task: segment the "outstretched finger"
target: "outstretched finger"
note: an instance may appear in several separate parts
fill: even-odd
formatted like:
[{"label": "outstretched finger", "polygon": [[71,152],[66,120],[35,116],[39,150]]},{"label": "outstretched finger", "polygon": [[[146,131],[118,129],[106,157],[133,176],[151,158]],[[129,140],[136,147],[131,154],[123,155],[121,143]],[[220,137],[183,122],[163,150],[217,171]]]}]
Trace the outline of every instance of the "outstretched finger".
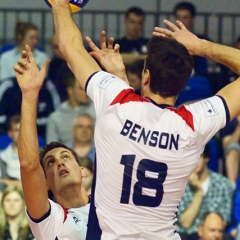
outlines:
[{"label": "outstretched finger", "polygon": [[121,52],[120,51],[120,45],[119,44],[115,44],[114,47],[114,51],[117,53]]},{"label": "outstretched finger", "polygon": [[104,31],[102,31],[100,35],[100,45],[101,49],[106,49],[106,32]]},{"label": "outstretched finger", "polygon": [[28,63],[26,58],[23,58],[18,60],[18,65],[22,68],[27,69],[27,63]]},{"label": "outstretched finger", "polygon": [[172,29],[172,31],[179,31],[180,30],[179,27],[174,24],[168,20],[164,19],[163,21],[168,27]]},{"label": "outstretched finger", "polygon": [[166,34],[154,31],[152,34],[153,36],[158,37],[168,37]]},{"label": "outstretched finger", "polygon": [[115,39],[111,37],[108,41],[108,49],[113,49],[114,40]]},{"label": "outstretched finger", "polygon": [[28,62],[35,62],[35,60],[33,54],[29,45],[26,45],[25,47],[27,54]]},{"label": "outstretched finger", "polygon": [[92,40],[90,37],[86,36],[86,38],[85,38],[88,44],[92,51],[99,51],[100,50]]},{"label": "outstretched finger", "polygon": [[18,64],[15,64],[13,67],[14,70],[16,74],[23,74],[24,71],[23,70]]},{"label": "outstretched finger", "polygon": [[165,28],[155,27],[154,30],[154,36],[159,36],[168,37],[172,37],[173,32],[170,30]]},{"label": "outstretched finger", "polygon": [[185,26],[181,21],[177,20],[176,23],[178,27],[182,30],[186,30],[187,28]]}]

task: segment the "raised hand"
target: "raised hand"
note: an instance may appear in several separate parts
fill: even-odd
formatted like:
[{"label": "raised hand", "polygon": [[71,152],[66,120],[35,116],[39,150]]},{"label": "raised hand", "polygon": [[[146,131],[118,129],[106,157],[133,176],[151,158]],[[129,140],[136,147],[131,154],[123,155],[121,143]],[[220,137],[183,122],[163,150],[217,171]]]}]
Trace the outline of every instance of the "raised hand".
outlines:
[{"label": "raised hand", "polygon": [[114,42],[114,38],[110,38],[106,44],[106,32],[102,30],[100,37],[100,45],[101,49],[99,49],[96,45],[91,39],[91,38],[87,36],[86,40],[92,51],[91,53],[90,51],[90,55],[94,57],[106,71],[119,77],[126,81],[126,75],[125,66],[123,62],[122,58],[120,54],[120,47],[117,43],[113,46]]},{"label": "raised hand", "polygon": [[165,28],[155,27],[154,29],[153,36],[157,36],[172,38],[183,44],[188,50],[190,54],[195,55],[199,55],[201,51],[201,45],[200,43],[201,39],[199,39],[196,35],[192,33],[186,28],[182,22],[177,20],[175,24],[167,20],[162,21],[169,27],[169,29]]},{"label": "raised hand", "polygon": [[17,61],[19,62],[13,66],[19,86],[22,92],[29,91],[39,91],[41,88],[45,78],[48,66],[50,62],[50,59],[46,60],[43,65],[41,71],[35,62],[30,46],[26,45],[25,49],[22,53],[22,58]]}]

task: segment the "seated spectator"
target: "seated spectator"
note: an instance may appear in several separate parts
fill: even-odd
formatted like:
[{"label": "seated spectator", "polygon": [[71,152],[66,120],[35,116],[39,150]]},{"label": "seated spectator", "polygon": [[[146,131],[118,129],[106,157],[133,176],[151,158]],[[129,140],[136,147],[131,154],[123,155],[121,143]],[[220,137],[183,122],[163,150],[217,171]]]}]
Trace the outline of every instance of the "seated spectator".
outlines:
[{"label": "seated spectator", "polygon": [[[3,135],[7,133],[7,124],[12,116],[16,114],[20,114],[22,94],[15,78],[11,78],[3,82],[0,86],[0,135]],[[59,108],[60,102],[60,98],[54,85],[50,79],[46,79],[41,90],[39,94],[39,99],[37,113],[37,125],[38,135],[45,140],[45,130],[49,114]]]},{"label": "seated spectator", "polygon": [[222,216],[226,225],[230,222],[231,218],[232,200],[233,192],[233,188],[229,180],[225,177],[218,173],[213,172],[209,170],[207,164],[208,164],[210,152],[209,145],[207,144],[202,155],[201,155],[197,166],[194,171],[190,177],[180,203],[177,216],[178,220],[177,229],[180,235],[185,235],[189,236],[197,233],[197,228],[204,213],[208,211],[214,212],[218,211]]},{"label": "seated spectator", "polygon": [[17,147],[19,131],[20,127],[20,116],[18,115],[13,115],[15,116],[11,117],[8,125],[8,134],[11,139],[12,139],[12,143],[4,150],[0,152],[0,159],[2,167],[5,171],[6,172],[5,176],[0,178],[0,182],[5,184],[8,185],[16,185],[21,186],[20,166],[18,154],[18,147]]},{"label": "seated spectator", "polygon": [[75,118],[72,129],[73,139],[73,143],[69,147],[73,148],[80,158],[84,157],[88,157],[93,163],[95,159],[95,154],[96,152],[94,143],[93,139],[94,135],[94,119],[88,114],[80,114]]},{"label": "seated spectator", "polygon": [[[236,187],[234,196],[233,201],[233,205],[232,218],[233,218],[228,230],[232,237],[233,236],[235,238],[237,234],[240,229],[240,175],[239,175],[236,182]],[[240,236],[240,231],[239,233],[239,238]]]},{"label": "seated spectator", "polygon": [[15,73],[13,69],[13,65],[17,62],[20,57],[21,59],[21,52],[25,49],[25,45],[28,44],[31,48],[32,49],[35,60],[39,67],[41,68],[44,61],[48,58],[47,54],[41,51],[36,48],[39,40],[39,36],[38,28],[33,24],[29,22],[18,22],[16,23],[15,32],[15,37],[17,40],[17,46],[12,49],[4,52],[0,57],[0,81],[3,81],[8,78],[15,77]]},{"label": "seated spectator", "polygon": [[136,94],[140,95],[141,86],[142,74],[142,70],[144,66],[144,60],[140,59],[131,63],[126,66],[127,77],[129,82],[129,85],[133,88],[134,88]]},{"label": "seated spectator", "polygon": [[57,141],[69,146],[73,144],[72,125],[76,116],[83,113],[87,113],[95,119],[95,111],[94,106],[92,102],[88,97],[84,89],[82,89],[72,73],[69,73],[69,75],[66,79],[68,98],[68,100],[64,101],[61,105],[59,109],[51,114],[48,119],[46,137],[47,144],[53,141]]},{"label": "seated spectator", "polygon": [[91,194],[92,181],[93,179],[94,168],[92,160],[91,160],[87,157],[82,157],[84,158],[79,158],[80,165],[83,169],[84,170],[84,174],[82,180],[84,187],[88,195]]},{"label": "seated spectator", "polygon": [[34,237],[29,227],[25,211],[25,206],[23,194],[22,189],[16,186],[9,186],[4,190],[1,201],[0,214],[0,239],[7,240],[30,240],[34,239]]},{"label": "seated spectator", "polygon": [[123,58],[123,63],[128,64],[138,59],[145,58],[145,54],[147,53],[147,48],[146,46],[149,40],[149,39],[142,37],[142,32],[144,24],[145,18],[145,13],[141,8],[133,6],[128,9],[125,13],[125,36],[120,39],[115,39],[115,45],[117,42],[120,46],[120,51]]},{"label": "seated spectator", "polygon": [[226,175],[235,187],[237,177],[238,177],[239,173],[239,169],[240,163],[239,165],[240,153],[240,116],[237,117],[237,118],[233,120],[224,127],[220,132],[222,139],[222,145],[224,152],[225,163],[226,171]]},{"label": "seated spectator", "polygon": [[48,68],[48,75],[47,73],[48,78],[52,80],[56,87],[60,96],[62,102],[68,99],[66,80],[67,76],[70,71],[66,62],[63,58],[62,55],[59,50],[58,46],[58,42],[57,35],[53,34],[50,40],[50,44],[52,53],[52,58]]},{"label": "seated spectator", "polygon": [[[174,6],[173,11],[173,13],[176,19],[181,21],[189,31],[193,32],[194,28],[196,13],[196,8],[194,4],[188,1],[181,1],[183,2],[179,2]],[[195,73],[197,75],[206,75],[208,71],[208,63],[207,59],[199,56],[193,56]],[[194,33],[200,38],[209,40],[208,36],[207,36],[203,34],[198,34]]]},{"label": "seated spectator", "polygon": [[198,237],[194,238],[196,239],[203,240],[210,240],[214,239],[219,240],[233,240],[233,238],[226,233],[223,231],[225,231],[225,227],[224,220],[221,214],[217,212],[207,212],[205,213],[204,213],[201,219],[200,223],[198,227]]}]

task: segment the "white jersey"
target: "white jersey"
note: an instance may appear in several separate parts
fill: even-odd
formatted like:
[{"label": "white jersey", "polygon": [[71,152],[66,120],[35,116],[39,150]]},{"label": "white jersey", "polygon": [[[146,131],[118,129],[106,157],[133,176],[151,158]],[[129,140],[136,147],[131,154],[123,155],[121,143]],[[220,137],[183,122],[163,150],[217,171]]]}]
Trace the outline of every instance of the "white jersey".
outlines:
[{"label": "white jersey", "polygon": [[84,206],[79,208],[74,208],[66,209],[60,205],[50,200],[49,199],[50,205],[50,209],[48,213],[41,219],[37,221],[31,219],[29,215],[27,214],[30,227],[33,234],[36,240],[85,240],[86,236],[89,209],[90,203]]},{"label": "white jersey", "polygon": [[[95,132],[96,155],[95,178],[93,184],[92,201],[90,209],[87,237],[90,240],[104,240],[135,239],[144,240],[181,239],[175,230],[176,215],[177,209],[188,179],[196,166],[205,145],[218,130],[225,126],[230,117],[224,99],[217,96],[197,102],[188,106],[183,106],[178,109],[168,106],[158,105],[150,99],[140,97],[122,80],[108,73],[102,71],[94,74],[87,82],[87,93],[94,102],[97,118]],[[96,227],[99,222],[99,228]]]}]

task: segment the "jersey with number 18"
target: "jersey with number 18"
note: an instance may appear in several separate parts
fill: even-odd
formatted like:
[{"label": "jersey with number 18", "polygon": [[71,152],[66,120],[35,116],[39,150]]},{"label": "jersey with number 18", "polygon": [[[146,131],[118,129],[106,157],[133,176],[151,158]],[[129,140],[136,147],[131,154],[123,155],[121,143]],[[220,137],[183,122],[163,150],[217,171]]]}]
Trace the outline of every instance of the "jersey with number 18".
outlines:
[{"label": "jersey with number 18", "polygon": [[229,119],[229,112],[224,100],[217,96],[212,97],[177,109],[171,106],[157,104],[152,100],[138,96],[124,81],[108,73],[101,71],[91,76],[87,83],[86,89],[89,96],[94,102],[97,118],[94,138],[96,147],[95,177],[93,184],[92,200],[89,217],[87,239],[96,239],[111,240],[115,239],[142,240],[181,239],[175,230],[176,215],[177,209],[188,179],[196,165],[205,145],[219,129],[225,126]]}]

